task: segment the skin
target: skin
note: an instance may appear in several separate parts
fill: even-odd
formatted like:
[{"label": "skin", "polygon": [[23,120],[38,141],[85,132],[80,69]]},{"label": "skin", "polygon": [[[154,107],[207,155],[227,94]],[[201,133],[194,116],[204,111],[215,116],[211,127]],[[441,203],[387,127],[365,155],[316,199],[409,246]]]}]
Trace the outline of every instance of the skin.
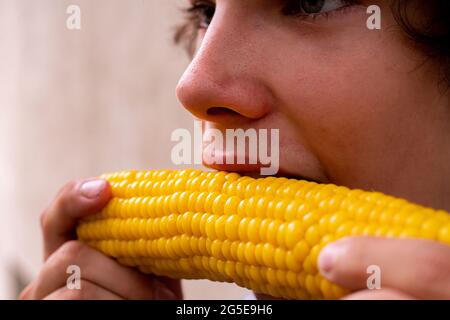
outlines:
[{"label": "skin", "polygon": [[[438,85],[438,66],[432,62],[425,62],[425,55],[406,39],[391,15],[387,1],[369,1],[313,19],[281,15],[281,2],[269,0],[217,0],[214,18],[209,26],[198,30],[197,49],[192,61],[177,86],[177,96],[184,107],[204,122],[204,128],[215,128],[223,131],[228,128],[280,129],[280,172],[324,183],[333,183],[350,187],[384,192],[435,208],[450,210],[450,143],[449,98]],[[326,278],[351,290],[346,299],[450,299],[450,248],[428,241],[367,238],[346,238],[331,244],[322,251],[318,262],[320,271]],[[152,298],[155,285],[173,298],[180,298],[178,284],[164,279],[147,278],[152,284],[145,286],[133,280],[145,278],[72,241],[68,243],[77,219],[99,210],[109,199],[108,187],[88,203],[80,200],[77,184],[68,185],[43,214],[43,229],[47,260],[39,276],[22,294],[22,298],[38,299],[46,297],[72,298],[64,289],[65,276],[55,283],[54,274],[65,270],[68,261],[89,261],[91,265],[108,264],[118,272],[113,281],[142,289],[142,298]],[[133,299],[132,292],[122,292],[94,269],[86,280],[96,288],[78,298],[108,298],[113,295]],[[366,28],[366,5],[377,4],[382,8],[382,30],[373,31]],[[368,265],[379,265],[382,271],[382,290],[366,290]],[[256,175],[259,171],[259,166],[213,165],[215,169],[241,172]]]},{"label": "skin", "polygon": [[[63,187],[48,208],[44,210],[41,216],[41,222],[44,244],[44,264],[35,280],[26,287],[20,295],[19,299],[32,300],[40,299],[51,300],[92,300],[120,300],[124,299],[143,300],[172,299],[181,299],[182,295],[179,281],[143,275],[132,269],[122,266],[112,259],[90,248],[78,241],[74,241],[74,230],[78,221],[101,210],[111,198],[111,190],[107,181],[89,179],[85,181],[73,181]],[[81,273],[81,290],[69,290],[66,285],[68,277],[66,270],[69,265],[76,265],[80,267]]]}]

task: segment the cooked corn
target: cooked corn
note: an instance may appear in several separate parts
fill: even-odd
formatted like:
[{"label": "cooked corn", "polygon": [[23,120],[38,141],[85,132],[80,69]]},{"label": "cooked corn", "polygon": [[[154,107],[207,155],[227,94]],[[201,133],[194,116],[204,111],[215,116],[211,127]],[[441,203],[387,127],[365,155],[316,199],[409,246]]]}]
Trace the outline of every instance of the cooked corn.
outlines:
[{"label": "cooked corn", "polygon": [[361,235],[404,238],[408,237],[434,240],[450,245],[450,217],[447,212],[427,208],[376,192],[366,192],[333,185],[325,185],[292,179],[271,177],[256,179],[231,173],[194,170],[166,171],[128,171],[104,176],[111,184],[114,197],[102,212],[81,222],[77,230],[79,239],[126,265],[136,267],[143,272],[183,279],[208,279],[216,281],[231,282],[255,291],[277,297],[296,299],[330,299],[342,297],[347,291],[321,277],[317,267],[317,258],[322,248],[331,242],[343,237]]}]

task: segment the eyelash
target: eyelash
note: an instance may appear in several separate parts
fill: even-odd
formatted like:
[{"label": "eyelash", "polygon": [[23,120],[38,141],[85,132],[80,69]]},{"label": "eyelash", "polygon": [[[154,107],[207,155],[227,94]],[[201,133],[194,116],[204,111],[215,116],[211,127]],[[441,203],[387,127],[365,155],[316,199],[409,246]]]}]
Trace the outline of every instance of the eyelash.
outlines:
[{"label": "eyelash", "polygon": [[[298,1],[292,1],[286,0],[284,8],[282,9],[282,13],[287,16],[291,16],[296,18],[305,19],[310,19],[314,20],[318,18],[324,17],[325,18],[331,15],[342,11],[348,9],[358,2],[355,0],[342,0],[344,5],[337,9],[325,12],[319,13],[306,13],[302,12],[296,8],[294,8],[298,5]],[[301,12],[295,12],[296,9]]]},{"label": "eyelash", "polygon": [[[194,1],[190,7],[186,10],[189,16],[188,19],[190,23],[194,23],[194,27],[197,29],[206,29],[208,24],[212,21],[214,15],[215,9],[215,4],[210,1],[204,0],[202,1]],[[343,0],[344,6],[338,9],[326,12],[320,13],[315,13],[311,14],[300,12],[302,11],[295,7],[298,5],[298,2],[290,0],[284,0],[284,4],[282,10],[281,9],[283,15],[297,18],[305,20],[308,19],[315,20],[322,17],[326,18],[333,14],[348,9],[358,2],[355,0]],[[205,18],[210,20],[205,22]],[[212,17],[208,17],[209,14]]]},{"label": "eyelash", "polygon": [[[203,21],[207,15],[212,13],[212,16],[208,19],[212,20],[215,10],[215,4],[211,2],[207,1],[196,1],[192,3],[192,4],[186,11],[188,15],[188,21],[192,23],[193,22],[195,27],[198,29],[207,28],[207,26],[203,25],[205,22]],[[212,10],[212,12],[207,11]]]}]

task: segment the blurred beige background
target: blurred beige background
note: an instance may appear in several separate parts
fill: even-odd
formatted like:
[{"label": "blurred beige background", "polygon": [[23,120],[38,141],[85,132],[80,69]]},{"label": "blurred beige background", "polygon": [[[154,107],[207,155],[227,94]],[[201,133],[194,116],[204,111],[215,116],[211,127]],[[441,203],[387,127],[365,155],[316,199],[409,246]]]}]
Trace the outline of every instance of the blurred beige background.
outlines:
[{"label": "blurred beige background", "polygon": [[[27,281],[36,275],[41,265],[41,243],[38,218],[41,211],[64,183],[73,178],[93,176],[108,171],[132,168],[172,168],[170,157],[171,146],[170,135],[175,128],[193,128],[192,118],[179,106],[174,91],[178,79],[189,62],[182,49],[174,46],[172,42],[173,29],[181,20],[180,8],[188,1],[171,0],[0,0],[0,235],[0,299],[14,298],[21,282]],[[241,298],[248,292],[233,285],[212,283],[207,281],[188,281],[185,287],[186,298],[222,299]],[[81,7],[82,29],[75,31],[66,29],[66,9],[71,3]]]}]

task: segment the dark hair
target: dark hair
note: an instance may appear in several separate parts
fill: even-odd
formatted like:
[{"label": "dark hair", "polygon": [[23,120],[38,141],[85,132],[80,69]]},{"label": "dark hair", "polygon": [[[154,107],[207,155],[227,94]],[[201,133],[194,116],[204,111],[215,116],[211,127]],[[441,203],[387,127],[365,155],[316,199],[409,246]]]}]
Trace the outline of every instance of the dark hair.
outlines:
[{"label": "dark hair", "polygon": [[196,20],[193,16],[189,14],[189,9],[187,10],[183,10],[183,13],[187,15],[187,22],[184,23],[176,28],[174,36],[174,40],[176,44],[182,44],[185,49],[191,57],[195,53],[196,31]]},{"label": "dark hair", "polygon": [[[450,0],[392,0],[391,7],[395,19],[402,28],[407,36],[412,40],[412,44],[418,46],[430,58],[439,64],[441,73],[440,78],[450,85]],[[175,43],[183,43],[189,54],[193,55],[195,48],[196,30],[193,30],[193,23],[186,23],[178,28],[175,34]],[[191,19],[196,19],[191,16]]]},{"label": "dark hair", "polygon": [[441,75],[441,79],[450,84],[450,0],[393,0],[391,5],[394,17],[405,32],[408,37],[413,41],[412,43],[419,46],[427,56],[440,65]]}]

